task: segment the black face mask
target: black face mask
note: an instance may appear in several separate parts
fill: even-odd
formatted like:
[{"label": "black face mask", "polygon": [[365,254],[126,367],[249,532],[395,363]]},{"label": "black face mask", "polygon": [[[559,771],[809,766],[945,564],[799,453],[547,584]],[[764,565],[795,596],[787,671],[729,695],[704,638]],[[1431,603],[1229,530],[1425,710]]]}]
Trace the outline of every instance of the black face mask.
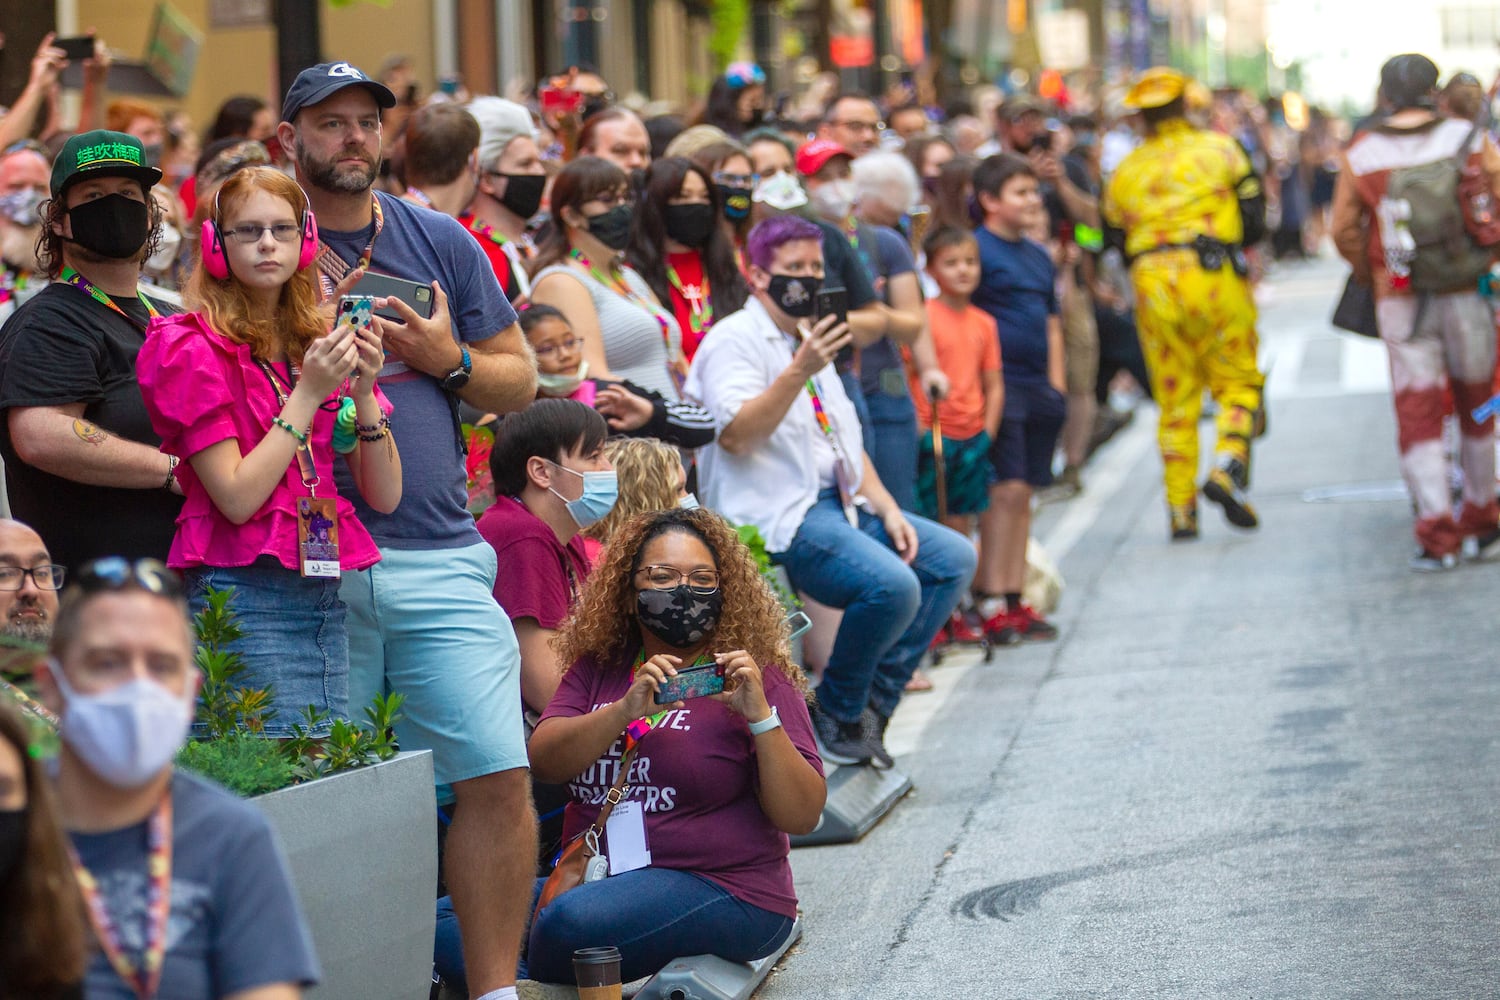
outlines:
[{"label": "black face mask", "polygon": [[794,318],[805,318],[813,315],[816,305],[816,297],[823,281],[817,277],[780,275],[772,274],[768,289],[768,295],[781,311]]},{"label": "black face mask", "polygon": [[110,195],[83,202],[69,210],[72,229],[72,242],[103,257],[118,259],[128,259],[134,256],[145,243],[150,233],[149,211],[146,203],[117,194]]},{"label": "black face mask", "polygon": [[622,203],[602,213],[587,218],[587,228],[590,234],[612,250],[621,251],[628,245],[631,231],[633,216],[633,204]]},{"label": "black face mask", "polygon": [[28,814],[26,809],[10,811],[0,811],[0,883],[4,880],[15,867],[20,858],[25,845],[26,825]]},{"label": "black face mask", "polygon": [[695,594],[686,583],[671,590],[643,590],[637,592],[637,615],[643,628],[672,648],[686,649],[701,644],[716,631],[722,611],[723,600],[722,589],[706,594]]},{"label": "black face mask", "polygon": [[663,217],[665,232],[669,238],[693,248],[699,248],[705,245],[712,235],[716,221],[712,204],[669,204],[664,208]]},{"label": "black face mask", "polygon": [[540,208],[546,181],[546,175],[494,174],[506,180],[506,188],[503,196],[498,199],[499,203],[522,219],[529,219],[537,213]]},{"label": "black face mask", "polygon": [[721,196],[723,207],[723,216],[731,222],[740,222],[749,217],[752,205],[753,188],[748,186],[734,186],[721,184],[716,186]]}]

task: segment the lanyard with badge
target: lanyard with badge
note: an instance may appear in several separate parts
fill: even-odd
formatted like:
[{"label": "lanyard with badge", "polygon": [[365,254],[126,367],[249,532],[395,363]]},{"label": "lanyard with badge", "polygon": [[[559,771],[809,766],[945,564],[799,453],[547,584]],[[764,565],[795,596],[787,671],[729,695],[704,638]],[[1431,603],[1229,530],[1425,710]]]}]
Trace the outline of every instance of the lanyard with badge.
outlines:
[{"label": "lanyard with badge", "polygon": [[835,455],[835,480],[844,514],[852,527],[858,528],[858,515],[855,502],[855,466],[840,442],[837,431],[825,407],[816,377],[809,377],[804,386],[810,401],[818,427],[824,435]]},{"label": "lanyard with badge", "polygon": [[353,270],[370,267],[375,243],[384,226],[383,210],[378,196],[372,194],[372,209],[374,221],[374,230],[357,263],[352,266],[341,258],[327,243],[321,240],[317,260],[320,283],[325,300],[333,299],[337,284]]},{"label": "lanyard with badge", "polygon": [[[82,291],[101,304],[111,309],[139,328],[139,322],[126,313],[113,299],[69,265],[63,268],[60,274],[60,280]],[[158,318],[161,314],[138,289],[137,296],[151,318]]]},{"label": "lanyard with badge", "polygon": [[147,940],[139,964],[126,954],[116,922],[111,918],[96,880],[84,865],[69,842],[69,851],[77,882],[84,897],[89,917],[99,944],[115,971],[134,991],[140,1000],[148,1000],[156,995],[161,980],[168,937],[173,847],[172,838],[172,805],[169,791],[163,797],[149,821],[147,838],[148,846]]},{"label": "lanyard with badge", "polygon": [[[315,491],[320,479],[315,466],[310,446],[311,430],[298,437],[296,457],[303,486],[309,490],[309,497],[297,497],[298,549],[300,574],[305,578],[320,578],[337,579],[341,574],[339,554],[337,505],[334,497],[317,497]],[[285,408],[289,396],[277,374],[267,362],[257,359],[257,363],[267,378],[281,407]],[[288,362],[289,382],[294,388],[298,372],[296,366]]]}]

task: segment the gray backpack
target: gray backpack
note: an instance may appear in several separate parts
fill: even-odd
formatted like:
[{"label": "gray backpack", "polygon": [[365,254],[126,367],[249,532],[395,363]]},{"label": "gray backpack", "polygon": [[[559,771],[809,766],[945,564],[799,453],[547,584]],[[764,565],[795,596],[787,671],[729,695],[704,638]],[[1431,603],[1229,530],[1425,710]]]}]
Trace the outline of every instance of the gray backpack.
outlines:
[{"label": "gray backpack", "polygon": [[1414,255],[1409,263],[1411,288],[1419,292],[1447,292],[1469,287],[1477,288],[1478,279],[1489,270],[1494,257],[1489,249],[1477,245],[1469,235],[1459,191],[1462,170],[1478,125],[1453,156],[1429,163],[1393,170],[1388,180],[1386,198],[1396,202],[1405,202],[1409,210],[1404,223],[1414,244]]}]

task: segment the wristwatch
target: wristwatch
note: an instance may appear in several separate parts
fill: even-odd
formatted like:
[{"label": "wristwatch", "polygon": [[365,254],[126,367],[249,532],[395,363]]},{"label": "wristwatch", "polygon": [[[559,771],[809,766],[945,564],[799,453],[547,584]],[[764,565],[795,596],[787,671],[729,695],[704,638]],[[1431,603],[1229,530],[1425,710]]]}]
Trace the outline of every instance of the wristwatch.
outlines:
[{"label": "wristwatch", "polygon": [[472,373],[472,364],[470,355],[466,347],[460,344],[461,352],[461,360],[460,367],[448,373],[443,379],[441,383],[442,388],[447,391],[455,392],[465,387],[470,380]]},{"label": "wristwatch", "polygon": [[778,709],[773,705],[770,715],[758,722],[748,723],[748,728],[752,735],[760,735],[782,726]]}]

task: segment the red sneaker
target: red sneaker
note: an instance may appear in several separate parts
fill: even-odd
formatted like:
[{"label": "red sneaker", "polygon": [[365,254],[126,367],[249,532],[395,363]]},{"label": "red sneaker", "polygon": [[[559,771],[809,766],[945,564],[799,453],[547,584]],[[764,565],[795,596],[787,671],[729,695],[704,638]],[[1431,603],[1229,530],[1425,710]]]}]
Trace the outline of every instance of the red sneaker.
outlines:
[{"label": "red sneaker", "polygon": [[955,610],[946,625],[946,631],[953,642],[959,643],[976,644],[984,641],[986,637],[983,622],[978,619],[977,613]]},{"label": "red sneaker", "polygon": [[1006,646],[1018,644],[1022,639],[1022,634],[1014,617],[1008,610],[1002,610],[983,622],[983,631],[991,646]]},{"label": "red sneaker", "polygon": [[1012,613],[1012,620],[1024,641],[1053,641],[1059,636],[1059,630],[1029,606],[1023,604]]}]

